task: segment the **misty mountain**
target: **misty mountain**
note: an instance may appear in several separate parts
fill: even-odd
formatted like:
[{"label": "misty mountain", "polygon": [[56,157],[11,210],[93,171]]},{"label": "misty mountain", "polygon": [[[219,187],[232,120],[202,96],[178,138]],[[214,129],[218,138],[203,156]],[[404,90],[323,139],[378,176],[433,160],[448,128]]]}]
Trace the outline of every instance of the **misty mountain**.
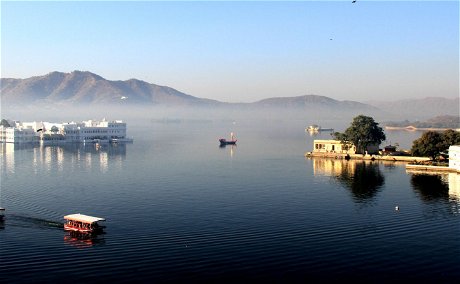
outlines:
[{"label": "misty mountain", "polygon": [[81,105],[92,104],[117,104],[160,105],[176,105],[180,106],[189,105],[206,105],[219,104],[219,102],[211,100],[194,97],[181,92],[169,87],[152,84],[136,79],[132,79],[124,81],[110,81],[90,72],[74,71],[70,73],[53,72],[43,76],[38,76],[25,79],[19,79],[1,78],[1,99],[3,104],[25,104],[58,103],[68,103]]},{"label": "misty mountain", "polygon": [[252,104],[257,106],[266,107],[296,108],[315,108],[347,110],[350,111],[350,110],[377,111],[378,108],[362,103],[354,101],[341,101],[330,98],[325,96],[311,95],[304,95],[306,96],[286,97],[281,97],[264,99]]},{"label": "misty mountain", "polygon": [[415,99],[408,99],[393,101],[368,101],[367,103],[393,115],[401,119],[406,119],[413,118],[422,120],[441,115],[449,115],[458,116],[460,112],[460,105],[459,98],[427,97],[429,98]]},{"label": "misty mountain", "polygon": [[299,113],[339,118],[345,115],[356,115],[360,114],[375,115],[389,119],[425,119],[440,115],[459,115],[459,98],[432,98],[392,101],[372,101],[364,103],[346,100],[342,101],[323,96],[313,95],[268,98],[252,103],[226,103],[208,99],[195,97],[166,86],[161,86],[135,79],[120,81],[111,81],[90,72],[74,71],[70,73],[52,72],[43,76],[38,76],[22,79],[1,78],[1,102],[3,106],[40,106],[49,107],[62,105],[83,106],[93,105],[118,106],[140,106],[144,107],[159,106],[179,107],[200,106],[208,106],[223,108],[231,110],[247,110],[251,112],[256,110],[269,111],[298,111]]},{"label": "misty mountain", "polygon": [[146,106],[150,105],[169,106],[218,106],[230,108],[257,109],[277,108],[284,109],[334,109],[343,111],[358,110],[376,110],[373,106],[351,101],[339,101],[323,96],[310,95],[294,97],[282,97],[266,99],[252,103],[227,103],[191,96],[169,87],[161,86],[134,79],[123,81],[111,81],[90,72],[74,71],[70,73],[52,72],[43,76],[37,76],[25,79],[19,79],[1,78],[1,99],[3,104],[29,105],[34,104],[62,104],[85,105],[93,104],[118,105],[141,105]]}]

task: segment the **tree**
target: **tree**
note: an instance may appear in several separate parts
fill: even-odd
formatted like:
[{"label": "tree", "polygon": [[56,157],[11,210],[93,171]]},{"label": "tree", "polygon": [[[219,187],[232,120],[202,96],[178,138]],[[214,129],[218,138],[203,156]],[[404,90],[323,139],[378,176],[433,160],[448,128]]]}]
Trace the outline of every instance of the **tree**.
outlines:
[{"label": "tree", "polygon": [[422,134],[422,136],[418,139],[414,140],[411,150],[413,156],[425,156],[429,157],[434,161],[439,154],[443,146],[443,139],[441,134],[437,132],[433,131],[429,131]]},{"label": "tree", "polygon": [[460,133],[456,131],[449,129],[442,133],[431,131],[426,132],[418,139],[414,141],[411,151],[413,156],[427,156],[434,160],[442,153],[447,151],[451,145],[460,144]]},{"label": "tree", "polygon": [[441,152],[443,152],[447,151],[450,146],[453,145],[459,145],[460,143],[460,132],[450,129],[445,131],[444,131],[442,135],[442,140],[443,140]]},{"label": "tree", "polygon": [[50,130],[51,132],[55,134],[59,131],[58,127],[57,127],[54,125],[53,125]]},{"label": "tree", "polygon": [[2,119],[0,122],[0,125],[6,127],[11,127],[11,126],[6,119]]},{"label": "tree", "polygon": [[336,139],[342,141],[343,144],[351,143],[356,146],[357,153],[364,153],[369,145],[377,144],[378,145],[387,138],[385,135],[382,128],[378,126],[378,122],[377,124],[372,117],[364,116],[365,115],[360,115],[354,118],[350,126],[346,129],[344,133],[336,132],[333,135]]}]

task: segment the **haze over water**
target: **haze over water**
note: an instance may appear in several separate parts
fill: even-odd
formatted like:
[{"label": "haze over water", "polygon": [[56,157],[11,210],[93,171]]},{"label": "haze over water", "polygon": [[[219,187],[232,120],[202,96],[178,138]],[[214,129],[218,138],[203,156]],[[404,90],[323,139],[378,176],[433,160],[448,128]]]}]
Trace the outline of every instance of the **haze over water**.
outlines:
[{"label": "haze over water", "polygon": [[[68,277],[81,282],[116,281],[181,281],[186,282],[221,281],[303,281],[308,280],[341,281],[345,279],[379,282],[399,280],[421,280],[425,282],[453,282],[459,279],[460,246],[458,246],[460,193],[458,175],[428,176],[407,174],[403,164],[317,159],[305,159],[303,153],[311,151],[313,139],[331,137],[326,133],[312,138],[303,128],[313,122],[271,121],[266,120],[252,121],[220,119],[198,120],[154,120],[142,124],[128,123],[128,135],[135,137],[132,144],[104,145],[97,149],[93,144],[35,147],[27,146],[1,145],[1,206],[7,208],[6,221],[0,226],[0,281],[55,281]],[[106,234],[87,240],[70,235],[61,229],[63,216],[71,213],[80,213],[106,218]],[[403,132],[391,134],[386,135],[402,145],[409,145],[415,134]],[[238,139],[237,147],[219,147],[217,139],[227,136],[233,131]],[[325,127],[341,128],[348,122],[314,121]]]}]

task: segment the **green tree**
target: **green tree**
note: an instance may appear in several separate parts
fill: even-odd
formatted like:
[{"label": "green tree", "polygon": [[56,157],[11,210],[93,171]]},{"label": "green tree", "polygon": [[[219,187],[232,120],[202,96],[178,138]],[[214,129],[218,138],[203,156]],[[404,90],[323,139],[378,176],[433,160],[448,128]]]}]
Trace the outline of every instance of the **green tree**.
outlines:
[{"label": "green tree", "polygon": [[413,156],[424,156],[429,157],[433,160],[437,159],[436,158],[442,150],[443,146],[443,138],[441,134],[437,132],[433,131],[429,131],[422,134],[422,136],[418,139],[414,140],[411,150]]},{"label": "green tree", "polygon": [[425,156],[429,157],[434,160],[442,153],[447,151],[451,145],[460,144],[460,133],[456,131],[449,129],[442,133],[431,131],[426,132],[418,139],[414,141],[411,151],[413,156]]},{"label": "green tree", "polygon": [[59,131],[58,127],[57,127],[54,125],[53,125],[50,130],[51,132],[55,134]]},{"label": "green tree", "polygon": [[6,119],[2,119],[0,122],[0,125],[6,127],[11,127],[7,120]]},{"label": "green tree", "polygon": [[450,129],[443,132],[442,137],[443,142],[442,143],[442,147],[441,152],[443,152],[447,151],[450,146],[453,145],[459,145],[460,143],[460,132]]},{"label": "green tree", "polygon": [[341,141],[345,144],[347,143],[351,143],[356,146],[357,153],[364,153],[368,146],[375,144],[379,145],[380,143],[386,139],[385,133],[381,127],[379,127],[372,117],[364,116],[365,115],[360,115],[354,118],[350,126],[346,129],[344,133],[336,132],[333,135],[334,138]]}]

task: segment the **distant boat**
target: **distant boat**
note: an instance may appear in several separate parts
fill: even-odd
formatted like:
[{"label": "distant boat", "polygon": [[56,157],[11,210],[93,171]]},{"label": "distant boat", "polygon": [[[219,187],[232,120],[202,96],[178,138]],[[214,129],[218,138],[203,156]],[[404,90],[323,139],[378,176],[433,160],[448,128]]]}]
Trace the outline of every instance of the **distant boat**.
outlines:
[{"label": "distant boat", "polygon": [[0,221],[2,221],[4,217],[5,208],[0,207]]},{"label": "distant boat", "polygon": [[221,146],[226,145],[235,145],[237,141],[237,138],[236,140],[233,133],[231,133],[231,140],[227,140],[224,138],[220,138],[219,141]]},{"label": "distant boat", "polygon": [[308,126],[305,130],[305,131],[312,132],[331,131],[335,130],[332,128],[322,128],[321,126],[315,125],[312,125]]}]

